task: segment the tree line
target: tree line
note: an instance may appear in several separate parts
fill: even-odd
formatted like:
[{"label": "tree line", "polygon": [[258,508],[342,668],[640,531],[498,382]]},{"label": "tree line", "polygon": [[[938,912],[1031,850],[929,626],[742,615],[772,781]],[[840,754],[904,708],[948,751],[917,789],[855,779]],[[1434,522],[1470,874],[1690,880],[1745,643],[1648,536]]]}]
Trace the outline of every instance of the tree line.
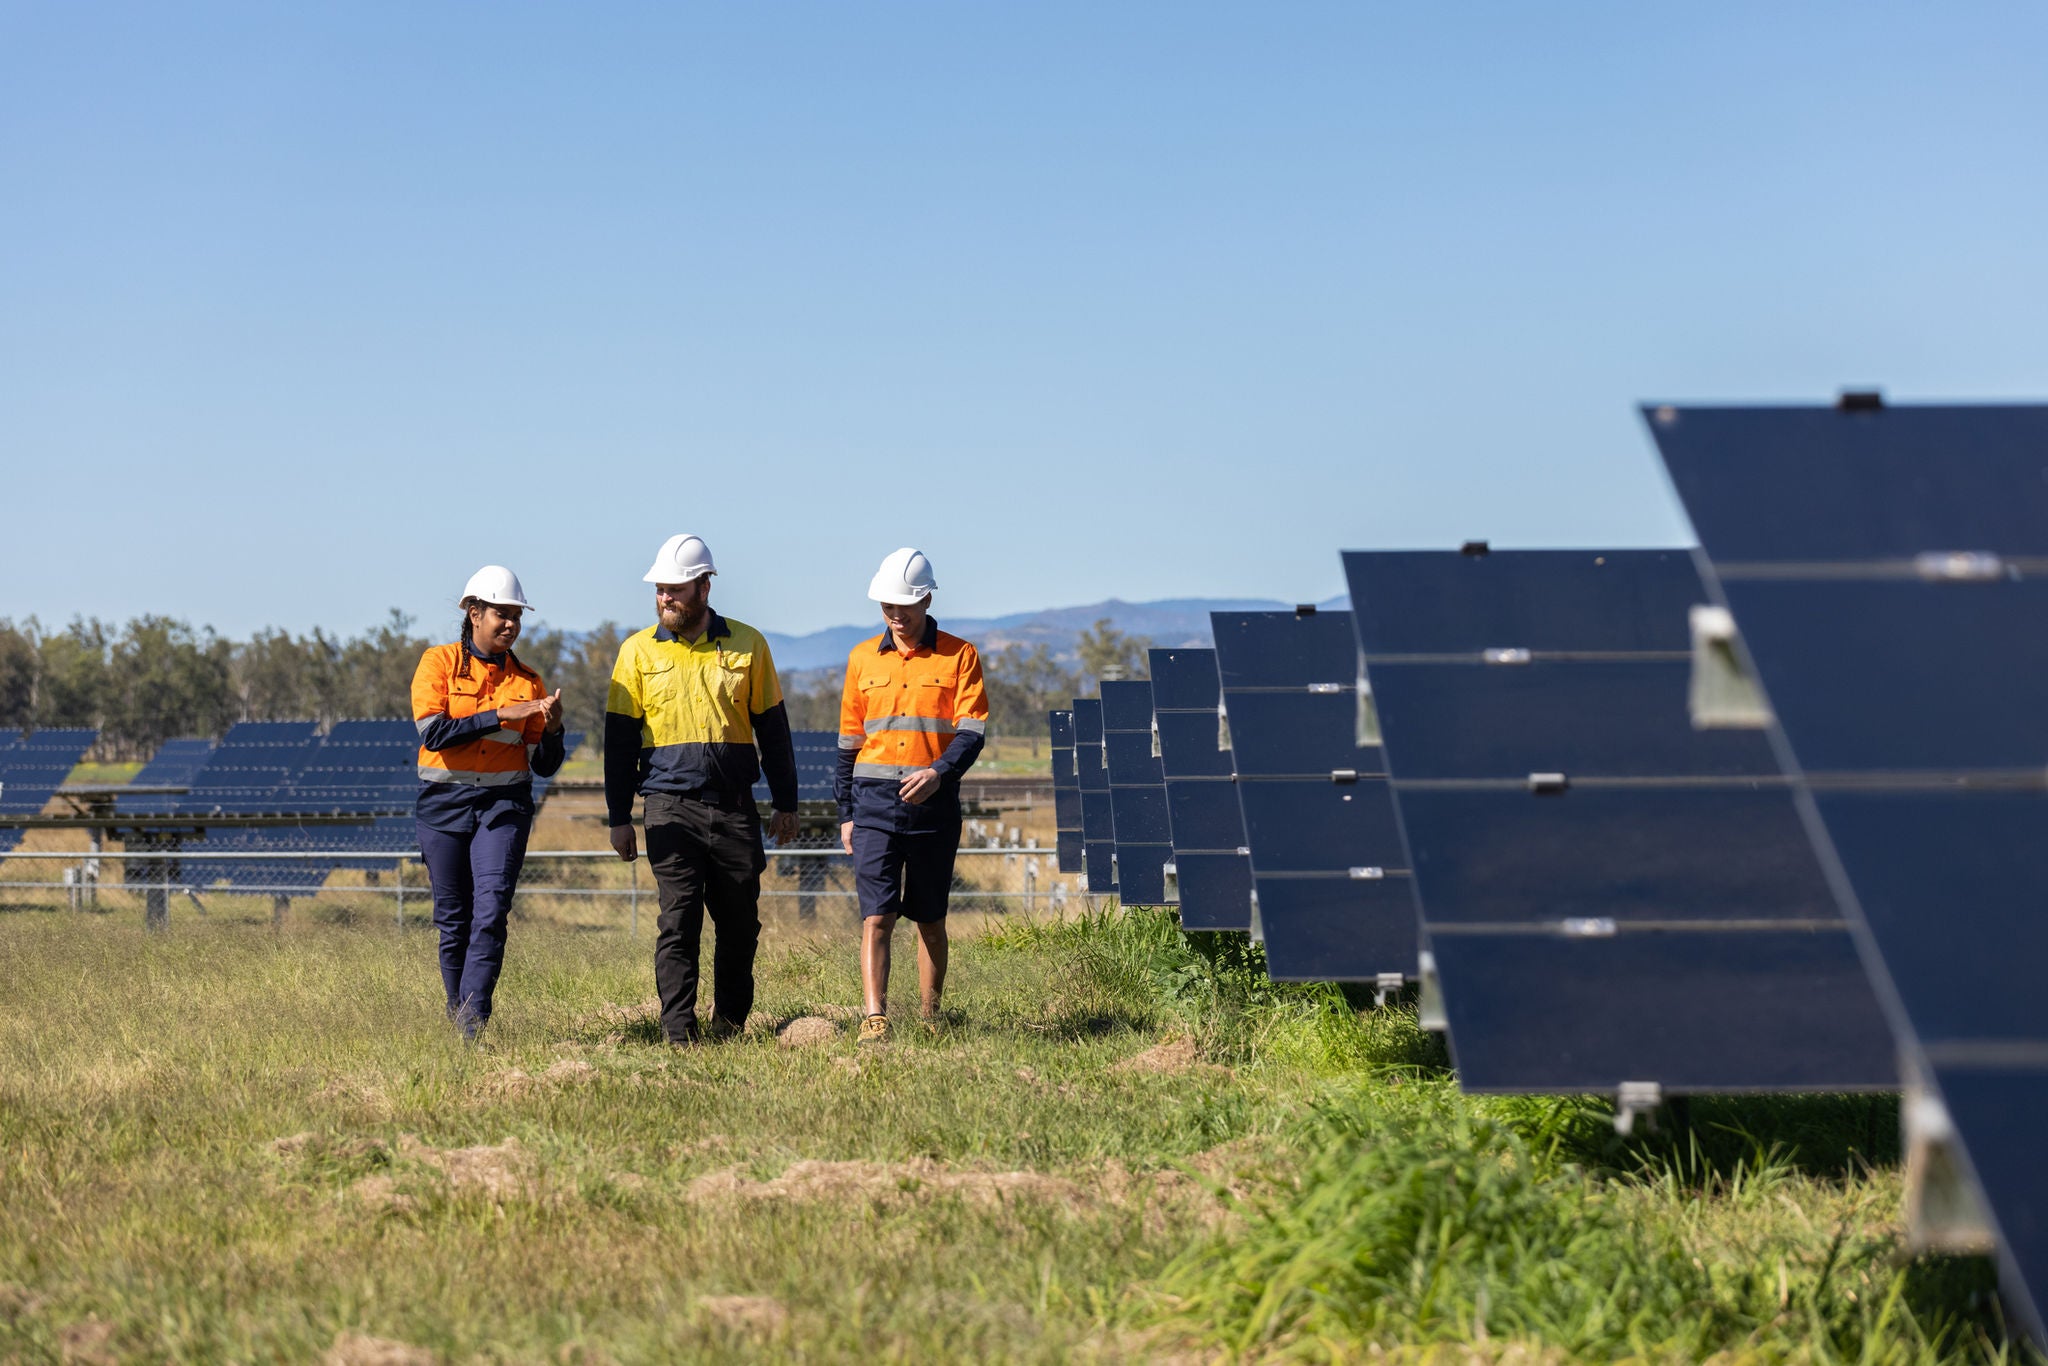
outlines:
[{"label": "tree line", "polygon": [[[454,637],[459,621],[431,639],[417,631],[414,619],[394,609],[383,623],[357,636],[336,636],[318,628],[303,636],[272,628],[238,641],[173,618],[143,615],[122,624],[78,618],[62,629],[0,618],[0,731],[92,726],[102,733],[95,758],[144,759],[166,739],[183,736],[218,737],[240,720],[409,717],[410,683],[421,653],[435,640]],[[1080,636],[1077,662],[1056,656],[1045,645],[1008,647],[983,654],[993,734],[1043,741],[1047,711],[1091,693],[1100,677],[1142,677],[1149,639],[1117,632],[1106,618]],[[515,652],[570,703],[570,728],[584,730],[589,744],[601,747],[605,699],[613,662],[626,631],[609,620],[584,633],[535,628],[520,639]],[[783,673],[783,684],[794,728],[837,730],[843,670],[835,667]]]}]

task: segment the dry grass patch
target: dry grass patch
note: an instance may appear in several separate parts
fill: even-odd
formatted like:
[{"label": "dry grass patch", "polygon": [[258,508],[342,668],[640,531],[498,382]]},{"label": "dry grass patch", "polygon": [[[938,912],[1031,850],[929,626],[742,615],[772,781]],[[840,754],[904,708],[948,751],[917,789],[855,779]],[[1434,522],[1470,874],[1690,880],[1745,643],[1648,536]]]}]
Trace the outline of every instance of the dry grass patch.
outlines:
[{"label": "dry grass patch", "polygon": [[813,1047],[834,1042],[840,1035],[840,1026],[831,1020],[814,1015],[805,1015],[792,1020],[777,1031],[778,1046],[787,1049]]},{"label": "dry grass patch", "polygon": [[436,1366],[439,1356],[430,1350],[394,1340],[356,1333],[343,1333],[337,1337],[333,1345],[322,1357],[322,1366]]},{"label": "dry grass patch", "polygon": [[771,1337],[787,1327],[790,1317],[788,1309],[774,1298],[766,1296],[729,1295],[703,1297],[696,1301],[696,1309],[714,1325],[727,1330],[752,1336]]},{"label": "dry grass patch", "polygon": [[1183,1035],[1165,1040],[1144,1051],[1112,1063],[1106,1070],[1115,1075],[1170,1074],[1207,1074],[1220,1077],[1231,1076],[1230,1069],[1203,1060],[1194,1038]]}]

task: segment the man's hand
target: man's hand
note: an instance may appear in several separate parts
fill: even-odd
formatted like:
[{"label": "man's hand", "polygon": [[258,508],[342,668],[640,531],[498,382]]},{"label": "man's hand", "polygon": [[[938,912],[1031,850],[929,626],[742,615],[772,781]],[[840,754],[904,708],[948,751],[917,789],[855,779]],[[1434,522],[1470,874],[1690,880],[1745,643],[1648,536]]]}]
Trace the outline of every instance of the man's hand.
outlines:
[{"label": "man's hand", "polygon": [[768,834],[777,841],[778,846],[791,843],[797,838],[799,829],[796,812],[778,810],[771,813],[767,826]]},{"label": "man's hand", "polygon": [[842,847],[849,856],[853,853],[852,843],[853,821],[842,822],[839,829]]},{"label": "man's hand", "polygon": [[609,827],[609,834],[611,846],[622,861],[633,862],[638,856],[637,840],[634,827],[630,824]]},{"label": "man's hand", "polygon": [[937,791],[941,784],[941,776],[934,768],[926,767],[906,775],[902,778],[899,789],[900,798],[908,804],[921,804]]}]

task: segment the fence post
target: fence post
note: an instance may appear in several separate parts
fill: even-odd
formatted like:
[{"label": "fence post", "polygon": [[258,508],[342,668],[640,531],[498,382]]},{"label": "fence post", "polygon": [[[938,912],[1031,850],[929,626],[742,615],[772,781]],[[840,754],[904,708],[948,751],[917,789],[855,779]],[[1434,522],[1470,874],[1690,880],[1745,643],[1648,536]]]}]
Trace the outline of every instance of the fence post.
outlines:
[{"label": "fence post", "polygon": [[638,933],[638,918],[639,896],[638,873],[639,861],[636,857],[629,865],[631,880],[630,936],[637,939]]},{"label": "fence post", "polygon": [[396,891],[396,927],[403,930],[405,922],[405,888],[404,875],[405,859],[402,854],[395,858],[394,880]]}]

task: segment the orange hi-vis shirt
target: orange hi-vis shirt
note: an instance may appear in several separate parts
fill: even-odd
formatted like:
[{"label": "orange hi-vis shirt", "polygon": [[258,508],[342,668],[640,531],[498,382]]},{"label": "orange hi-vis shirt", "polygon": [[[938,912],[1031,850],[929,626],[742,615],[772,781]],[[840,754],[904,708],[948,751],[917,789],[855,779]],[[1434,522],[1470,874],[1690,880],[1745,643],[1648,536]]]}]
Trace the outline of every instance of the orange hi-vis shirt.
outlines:
[{"label": "orange hi-vis shirt", "polygon": [[[842,698],[838,795],[842,819],[901,829],[921,828],[957,809],[957,780],[978,755],[985,736],[989,712],[979,656],[973,644],[937,629],[929,619],[919,647],[904,654],[887,631],[852,648]],[[916,808],[895,795],[902,776],[929,766],[945,780],[943,795]]]},{"label": "orange hi-vis shirt", "polygon": [[542,745],[545,720],[537,714],[509,724],[497,723],[494,713],[500,707],[545,696],[540,676],[508,653],[502,664],[468,653],[460,642],[426,649],[412,681],[412,710],[422,743],[418,756],[418,774],[423,783],[478,787],[502,787],[531,781],[533,756]]}]

